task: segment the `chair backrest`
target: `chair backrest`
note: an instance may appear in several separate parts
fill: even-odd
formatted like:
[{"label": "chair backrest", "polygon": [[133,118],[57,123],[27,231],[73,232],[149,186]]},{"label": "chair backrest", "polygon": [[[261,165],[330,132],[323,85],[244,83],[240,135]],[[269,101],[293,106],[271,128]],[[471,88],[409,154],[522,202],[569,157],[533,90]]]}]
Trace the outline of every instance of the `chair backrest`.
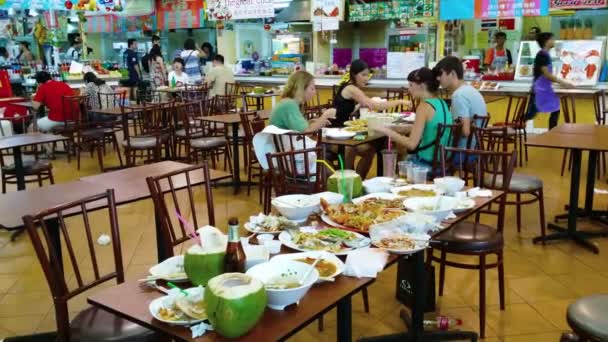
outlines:
[{"label": "chair backrest", "polygon": [[476,149],[485,151],[504,152],[508,152],[508,145],[509,139],[507,126],[499,126],[483,128],[479,128],[473,125],[473,134],[476,138],[477,144]]},{"label": "chair backrest", "polygon": [[[69,313],[67,304],[68,300],[81,293],[109,280],[116,278],[118,284],[124,282],[124,273],[117,215],[113,189],[106,192],[52,208],[33,215],[27,215],[22,218],[50,288],[54,302],[59,339],[61,341],[70,341]],[[93,208],[107,207],[107,214],[106,219],[109,219],[109,229],[112,240],[112,246],[103,248],[111,248],[113,253],[113,264],[100,262],[103,254],[96,251],[96,234],[106,228],[99,210],[92,216],[91,212]],[[63,271],[68,270],[67,265],[62,266],[62,259],[58,253],[62,243],[67,254],[66,260],[72,267],[73,273]],[[76,211],[81,219],[77,221],[76,216],[70,218],[68,227],[65,216]],[[75,275],[76,285],[72,284],[66,280],[66,275]],[[84,229],[77,229],[77,223],[83,225]],[[80,249],[84,249],[87,253],[76,253]],[[56,221],[57,227],[50,223]]]},{"label": "chair backrest", "polygon": [[518,126],[523,125],[525,128],[527,107],[529,98],[528,95],[510,95],[508,101],[506,114],[505,118],[505,122],[511,125]]},{"label": "chair backrest", "polygon": [[490,113],[488,113],[485,116],[476,114],[473,115],[472,125],[474,125],[480,128],[487,128],[489,124],[491,117]]},{"label": "chair backrest", "polygon": [[72,121],[64,121],[64,135],[71,135],[75,132],[78,139],[82,131],[92,127],[96,124],[89,120],[87,108],[88,108],[89,96],[79,96],[63,96],[63,106],[65,114],[72,117]]},{"label": "chair backrest", "polygon": [[[124,109],[131,110],[134,122],[133,129],[134,136],[160,137],[162,134],[166,134],[171,130],[175,106],[174,102],[158,104],[156,103],[145,103],[143,107],[139,107],[135,108],[127,107]],[[131,135],[127,133],[126,140],[130,142]]]},{"label": "chair backrest", "polygon": [[214,98],[213,114],[225,114],[233,112],[236,112],[237,106],[237,101],[240,96],[234,95],[216,95]]},{"label": "chair backrest", "polygon": [[[322,130],[318,130],[313,132],[294,132],[277,135],[273,136],[274,145],[277,152],[283,152],[290,151],[298,149],[304,149],[313,148],[317,145],[321,144],[322,140]],[[309,140],[305,138],[309,138],[315,141],[317,143],[314,145],[309,143]]]},{"label": "chair backrest", "polygon": [[209,89],[205,86],[186,86],[185,90],[181,91],[177,93],[179,99],[183,102],[201,101],[208,98]]},{"label": "chair backrest", "polygon": [[[406,95],[409,96],[408,90],[404,88],[400,88],[398,89],[387,89],[386,94],[386,99],[389,101],[403,100],[406,99]],[[403,105],[399,105],[399,106],[393,108],[387,109],[387,112],[401,112],[405,111],[405,107]]]},{"label": "chair backrest", "polygon": [[122,107],[125,105],[126,93],[125,91],[116,91],[118,92],[106,93],[102,92],[98,92],[98,99],[100,108],[109,108]]},{"label": "chair backrest", "polygon": [[175,103],[174,113],[175,113],[177,119],[176,122],[185,132],[186,140],[190,140],[193,136],[197,135],[204,134],[205,131],[203,126],[193,121],[196,119],[201,117],[202,100],[194,100],[186,102],[179,102]]},{"label": "chair backrest", "polygon": [[316,159],[324,159],[324,145],[319,144],[317,147],[276,153],[268,153],[266,156],[269,168],[269,173],[272,178],[272,185],[275,190],[276,195],[281,195],[293,193],[313,194],[323,191],[325,176],[323,167],[316,167],[314,171],[310,168],[311,164],[317,162],[312,159],[316,152]]},{"label": "chair backrest", "polygon": [[[460,141],[462,134],[462,122],[457,121],[452,124],[439,124],[437,130],[437,134],[435,140],[434,147],[433,160],[431,164],[432,172],[431,176],[436,174],[440,172],[441,166],[441,146],[452,147],[457,147]],[[447,142],[444,146],[442,143],[442,137],[445,137],[447,134]],[[449,160],[447,161],[450,162],[454,156],[448,156]]]},{"label": "chair backrest", "polygon": [[251,142],[255,133],[253,133],[253,129],[251,125],[251,122],[257,119],[259,119],[258,113],[254,111],[250,112],[241,112],[239,113],[242,126],[245,134],[245,138],[247,142]]},{"label": "chair backrest", "polygon": [[238,96],[239,94],[239,84],[235,83],[226,83],[225,86],[225,95],[228,96]]},{"label": "chair backrest", "polygon": [[[191,225],[197,229],[203,226],[204,224],[215,225],[215,221],[213,197],[210,184],[209,168],[206,161],[199,165],[193,166],[154,177],[147,177],[146,179],[155,207],[155,211],[159,217],[161,223],[161,227],[167,244],[162,247],[166,250],[166,255],[173,256],[174,254],[173,248],[181,244],[189,239],[187,228],[177,217],[176,212],[188,220],[191,216]],[[201,221],[201,217],[197,214],[197,208],[196,204],[201,202],[196,197],[195,191],[196,185],[193,184],[193,178],[198,177],[196,174],[202,175],[202,181],[200,188],[204,191],[206,204],[207,218],[206,222]],[[178,188],[184,188],[185,194],[178,194]]]}]

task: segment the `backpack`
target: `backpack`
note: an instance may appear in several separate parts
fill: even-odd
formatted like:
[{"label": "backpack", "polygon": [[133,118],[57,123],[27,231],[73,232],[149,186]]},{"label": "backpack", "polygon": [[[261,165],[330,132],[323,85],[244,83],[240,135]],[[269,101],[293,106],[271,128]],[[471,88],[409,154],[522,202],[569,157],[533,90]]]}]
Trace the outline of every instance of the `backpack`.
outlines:
[{"label": "backpack", "polygon": [[147,53],[141,58],[141,62],[143,69],[146,73],[148,73],[150,72],[149,63],[150,56],[149,53]]}]

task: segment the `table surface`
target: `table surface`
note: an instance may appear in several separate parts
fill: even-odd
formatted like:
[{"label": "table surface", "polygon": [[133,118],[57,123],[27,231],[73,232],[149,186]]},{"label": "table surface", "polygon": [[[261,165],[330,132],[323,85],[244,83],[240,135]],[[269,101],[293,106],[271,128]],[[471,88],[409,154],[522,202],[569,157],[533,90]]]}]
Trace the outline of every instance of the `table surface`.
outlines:
[{"label": "table surface", "polygon": [[11,136],[5,137],[0,138],[0,149],[7,149],[11,148],[48,143],[65,140],[67,140],[65,136],[49,134],[37,133],[28,133],[26,134],[19,134]]},{"label": "table surface", "polygon": [[[146,178],[157,176],[191,166],[192,165],[171,161],[164,161],[157,163],[149,164],[121,170],[81,178],[81,181],[92,184],[101,185],[115,189],[116,201],[119,205],[147,198],[150,196]],[[210,179],[214,181],[232,177],[230,173],[218,170],[210,169]],[[202,171],[190,172],[190,179],[192,184],[199,184],[204,180]],[[173,178],[175,188],[183,188],[186,184],[186,176],[174,177]]]},{"label": "table surface", "polygon": [[[6,229],[17,229],[23,225],[22,216],[30,214],[34,214],[52,207],[104,192],[108,189],[115,189],[115,197],[117,205],[124,204],[143,199],[148,198],[150,195],[145,178],[149,176],[155,176],[184,168],[191,165],[169,161],[145,165],[83,178],[78,181],[57,184],[23,191],[11,192],[0,195],[0,226]],[[231,174],[217,170],[210,170],[210,179],[219,180],[231,177]],[[202,172],[191,173],[191,184],[200,184],[203,179]],[[185,186],[185,177],[173,177],[175,187],[179,189]],[[92,204],[87,208],[96,209],[102,208]],[[72,212],[65,212],[69,214],[80,213],[76,210]]]},{"label": "table surface", "polygon": [[[235,113],[230,113],[228,114],[224,114],[214,115],[202,117],[199,119],[202,121],[229,124],[241,123],[240,115]],[[258,115],[261,119],[265,120],[269,118],[270,112],[266,110],[258,111]]]},{"label": "table surface", "polygon": [[608,126],[591,125],[583,124],[565,124],[557,127],[552,130],[540,135],[529,135],[527,140],[526,145],[531,146],[561,149],[576,149],[602,151],[608,151]]},{"label": "table surface", "polygon": [[[297,306],[290,306],[284,311],[267,309],[258,324],[246,335],[233,341],[274,341],[284,339],[292,335],[313,321],[322,313],[335,306],[341,299],[354,294],[375,280],[371,278],[357,278],[342,276],[337,276],[334,283],[323,283],[313,286]],[[119,285],[103,290],[88,298],[89,303],[154,330],[161,331],[184,340],[192,341],[190,329],[183,327],[169,325],[155,320],[150,313],[148,308],[150,301],[165,295],[156,290],[142,286],[133,280]],[[472,211],[459,215],[457,219],[447,222],[450,226],[476,213],[489,203],[500,197],[503,193],[496,190],[490,198],[476,198],[476,206]],[[207,333],[196,341],[224,341],[228,340],[215,333]],[[386,267],[398,261],[399,256],[391,255]],[[294,252],[283,245],[281,253],[290,253]]]}]

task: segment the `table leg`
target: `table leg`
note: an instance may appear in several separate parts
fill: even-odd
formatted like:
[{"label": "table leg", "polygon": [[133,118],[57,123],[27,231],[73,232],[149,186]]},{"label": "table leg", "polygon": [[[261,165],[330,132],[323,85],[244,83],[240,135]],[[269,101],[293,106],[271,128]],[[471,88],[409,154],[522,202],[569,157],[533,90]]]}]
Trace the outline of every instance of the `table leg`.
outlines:
[{"label": "table leg", "polygon": [[338,301],[337,310],[337,342],[348,342],[352,341],[352,301],[350,295]]},{"label": "table leg", "polygon": [[241,183],[240,178],[240,164],[239,149],[238,138],[239,122],[234,122],[236,123],[232,123],[232,129],[233,151],[233,179],[235,190],[236,195],[240,190]]},{"label": "table leg", "polygon": [[568,220],[568,232],[571,234],[576,232],[576,226],[578,202],[579,198],[580,184],[581,162],[582,156],[582,151],[578,149],[572,150],[573,158],[573,168],[571,174],[571,185],[569,201]]},{"label": "table leg", "polygon": [[26,186],[25,182],[24,169],[23,164],[21,147],[15,147],[13,150],[15,169],[16,176],[17,180],[17,190],[25,190]]}]

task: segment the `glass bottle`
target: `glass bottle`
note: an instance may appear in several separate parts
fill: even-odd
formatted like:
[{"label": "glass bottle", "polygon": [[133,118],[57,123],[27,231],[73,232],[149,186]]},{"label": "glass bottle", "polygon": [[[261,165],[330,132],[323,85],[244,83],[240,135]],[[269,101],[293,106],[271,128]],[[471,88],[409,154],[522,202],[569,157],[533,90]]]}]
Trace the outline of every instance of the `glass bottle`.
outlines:
[{"label": "glass bottle", "polygon": [[225,257],[225,272],[229,273],[236,272],[245,273],[245,267],[246,257],[240,240],[239,233],[239,227],[238,218],[233,217],[228,220],[228,242]]}]

